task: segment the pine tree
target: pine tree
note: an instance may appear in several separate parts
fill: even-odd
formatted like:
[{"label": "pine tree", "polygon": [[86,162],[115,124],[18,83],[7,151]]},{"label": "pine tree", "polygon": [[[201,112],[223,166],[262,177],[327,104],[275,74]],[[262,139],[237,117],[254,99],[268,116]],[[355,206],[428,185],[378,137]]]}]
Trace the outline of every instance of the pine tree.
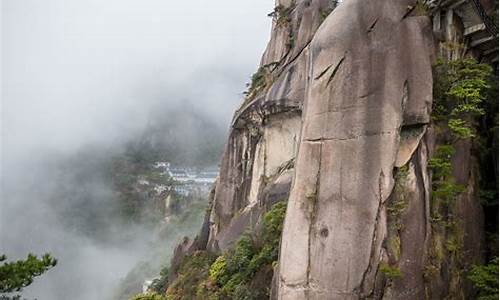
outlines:
[{"label": "pine tree", "polygon": [[4,255],[0,255],[0,300],[20,299],[20,295],[14,295],[14,293],[21,292],[24,287],[26,287],[32,283],[34,278],[46,272],[57,264],[57,260],[47,253],[40,258],[35,255],[29,253],[26,260],[20,260],[11,262],[7,262],[7,257]]}]

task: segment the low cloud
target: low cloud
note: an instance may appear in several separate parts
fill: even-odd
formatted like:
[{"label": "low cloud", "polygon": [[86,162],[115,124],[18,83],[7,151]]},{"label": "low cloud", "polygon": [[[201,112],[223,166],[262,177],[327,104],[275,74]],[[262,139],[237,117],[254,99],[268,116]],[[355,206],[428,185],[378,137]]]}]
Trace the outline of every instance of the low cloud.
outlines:
[{"label": "low cloud", "polygon": [[[39,254],[51,251],[60,263],[26,290],[26,297],[36,297],[41,300],[66,299],[106,299],[130,269],[149,251],[155,233],[144,227],[132,225],[124,227],[115,222],[113,189],[101,179],[102,164],[109,156],[120,152],[127,143],[141,136],[152,122],[168,116],[169,111],[189,108],[199,118],[214,124],[214,131],[226,132],[232,113],[241,100],[241,93],[258,63],[268,37],[271,21],[266,15],[273,8],[272,0],[167,1],[163,0],[45,0],[3,0],[2,6],[2,153],[0,223],[0,251],[11,259],[24,258],[29,251]],[[177,139],[196,135],[176,134]],[[197,145],[195,140],[185,145]]]}]

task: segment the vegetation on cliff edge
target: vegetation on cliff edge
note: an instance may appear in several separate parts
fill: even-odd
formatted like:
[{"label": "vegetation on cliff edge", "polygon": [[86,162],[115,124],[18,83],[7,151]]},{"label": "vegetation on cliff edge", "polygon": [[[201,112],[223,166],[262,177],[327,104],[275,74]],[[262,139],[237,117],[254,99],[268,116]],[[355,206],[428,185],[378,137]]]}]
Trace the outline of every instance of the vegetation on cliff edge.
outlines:
[{"label": "vegetation on cliff edge", "polygon": [[248,231],[234,243],[234,247],[217,256],[206,251],[197,251],[183,258],[175,279],[171,282],[167,282],[169,276],[162,276],[163,282],[155,281],[152,288],[156,294],[165,294],[167,300],[208,299],[264,299],[269,297],[270,289],[270,283],[272,279],[274,266],[278,258],[280,240],[286,208],[286,202],[278,202],[263,217],[262,221],[254,232]]},{"label": "vegetation on cliff edge", "polygon": [[[458,149],[462,149],[469,142],[472,146],[471,151],[481,164],[479,180],[479,184],[483,207],[491,207],[486,211],[487,235],[498,241],[498,213],[488,214],[492,206],[498,208],[498,196],[498,168],[490,168],[491,164],[498,165],[498,79],[489,65],[477,63],[474,59],[460,59],[451,61],[439,60],[434,68],[434,84],[433,125],[436,131],[437,145],[428,165],[432,172],[432,191],[431,214],[434,235],[430,255],[430,263],[426,268],[426,279],[430,281],[432,276],[437,276],[443,264],[447,264],[452,276],[450,280],[450,296],[455,292],[454,286],[461,284],[462,278],[469,278],[478,290],[478,299],[494,299],[487,297],[496,291],[496,300],[498,296],[498,280],[491,280],[493,272],[498,272],[498,259],[494,258],[490,264],[483,266],[466,266],[463,262],[463,235],[461,221],[456,215],[456,199],[467,187],[456,183],[453,173],[453,160]],[[499,256],[496,250],[488,249],[488,254],[490,258]]]}]

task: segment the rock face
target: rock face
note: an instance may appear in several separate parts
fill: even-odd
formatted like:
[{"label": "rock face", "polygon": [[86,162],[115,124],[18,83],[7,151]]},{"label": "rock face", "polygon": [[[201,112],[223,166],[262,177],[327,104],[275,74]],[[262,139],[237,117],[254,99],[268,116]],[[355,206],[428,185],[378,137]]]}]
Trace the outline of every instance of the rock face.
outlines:
[{"label": "rock face", "polygon": [[[456,222],[455,232],[433,221],[432,185],[428,162],[443,137],[431,120],[433,80],[432,67],[435,54],[442,50],[432,30],[431,19],[416,0],[345,0],[339,5],[327,0],[277,0],[271,38],[246,99],[234,116],[217,183],[211,195],[211,206],[200,234],[194,242],[185,241],[177,250],[173,266],[187,253],[199,250],[218,252],[228,249],[245,230],[256,225],[264,213],[277,201],[289,200],[281,243],[279,264],[275,269],[271,292],[272,299],[445,299],[469,299],[470,287],[463,282],[464,266],[482,260],[482,212],[478,200],[476,167],[469,140],[454,144],[457,151],[452,160],[453,175],[458,183],[468,187],[450,208]],[[460,241],[462,256],[448,256],[445,246],[451,237]]]},{"label": "rock face", "polygon": [[334,8],[328,0],[297,1],[281,0],[276,2],[273,27],[271,39],[262,58],[260,72],[264,73],[266,83],[258,88],[258,92],[249,95],[241,107],[234,116],[229,138],[222,160],[219,180],[215,190],[214,203],[210,218],[210,235],[207,248],[216,251],[226,249],[249,226],[253,226],[266,210],[274,203],[288,198],[301,127],[301,114],[307,75],[308,46],[322,19],[329,12]]},{"label": "rock face", "polygon": [[[386,256],[383,244],[386,236],[386,206],[394,186],[393,171],[397,164],[404,165],[417,149],[426,125],[429,121],[432,101],[432,74],[431,70],[432,40],[431,26],[428,17],[411,15],[410,9],[415,1],[378,0],[374,1],[350,0],[343,3],[327,18],[314,37],[310,46],[307,89],[300,146],[296,164],[295,178],[288,205],[281,248],[279,299],[357,299],[373,296],[379,262]],[[401,140],[401,134],[405,127],[413,128],[419,133],[413,139]],[[421,181],[414,183],[421,199],[425,199],[429,193]],[[415,229],[414,237],[422,240],[416,247],[424,247],[425,227]],[[411,166],[412,173],[422,174],[421,166]],[[423,295],[421,290],[407,297],[418,299]]]}]

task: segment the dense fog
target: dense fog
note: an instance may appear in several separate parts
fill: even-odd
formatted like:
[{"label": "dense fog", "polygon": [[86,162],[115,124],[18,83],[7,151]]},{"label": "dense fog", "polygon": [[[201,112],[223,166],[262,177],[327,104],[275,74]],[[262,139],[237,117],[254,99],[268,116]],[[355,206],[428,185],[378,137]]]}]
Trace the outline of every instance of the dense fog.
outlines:
[{"label": "dense fog", "polygon": [[[63,299],[109,299],[124,277],[144,256],[153,251],[156,234],[150,224],[130,222],[117,215],[118,199],[109,184],[110,160],[132,146],[147,150],[151,143],[163,145],[160,157],[184,165],[210,165],[218,162],[232,113],[240,102],[246,83],[255,70],[269,34],[271,19],[266,16],[273,8],[273,1],[265,0],[206,0],[183,1],[161,0],[2,0],[1,5],[1,89],[1,153],[0,254],[5,253],[9,260],[25,258],[28,253],[42,254],[48,251],[60,261],[56,267],[40,277],[22,293],[24,297],[42,300]],[[175,237],[194,229],[182,228]],[[167,242],[173,246],[177,241],[173,239]]]}]

